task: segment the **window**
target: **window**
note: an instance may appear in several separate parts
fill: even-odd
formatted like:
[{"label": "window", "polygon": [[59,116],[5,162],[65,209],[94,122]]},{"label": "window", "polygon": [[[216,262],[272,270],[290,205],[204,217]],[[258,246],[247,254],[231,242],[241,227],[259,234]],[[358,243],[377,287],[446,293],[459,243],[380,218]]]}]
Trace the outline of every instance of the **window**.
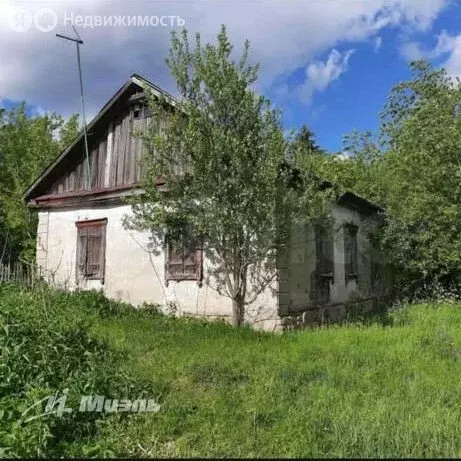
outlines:
[{"label": "window", "polygon": [[134,104],[132,112],[134,120],[135,119],[139,119],[144,117],[145,115],[145,107],[140,104]]},{"label": "window", "polygon": [[324,224],[315,226],[316,263],[316,268],[311,277],[311,299],[320,303],[327,303],[330,299],[330,284],[334,279],[334,249],[333,230],[331,224]]},{"label": "window", "polygon": [[92,220],[76,222],[77,232],[77,279],[92,279],[104,281],[105,261],[105,251],[106,227],[107,219],[101,220]]},{"label": "window", "polygon": [[166,240],[166,280],[173,280],[177,281],[186,280],[196,280],[201,283],[202,275],[202,251],[199,247],[196,240],[188,239],[183,236],[175,239],[170,236],[168,236]]},{"label": "window", "polygon": [[346,224],[344,227],[344,241],[345,263],[345,278],[346,282],[352,278],[357,278],[358,274],[358,254],[357,239],[358,227],[352,224]]},{"label": "window", "polygon": [[334,250],[332,230],[331,226],[320,226],[320,225],[315,228],[316,256],[316,268],[319,274],[324,277],[328,277],[332,278],[334,275],[334,255],[333,257]]},{"label": "window", "polygon": [[381,268],[379,262],[372,260],[370,265],[371,289],[374,291],[379,293],[379,292],[381,288]]}]

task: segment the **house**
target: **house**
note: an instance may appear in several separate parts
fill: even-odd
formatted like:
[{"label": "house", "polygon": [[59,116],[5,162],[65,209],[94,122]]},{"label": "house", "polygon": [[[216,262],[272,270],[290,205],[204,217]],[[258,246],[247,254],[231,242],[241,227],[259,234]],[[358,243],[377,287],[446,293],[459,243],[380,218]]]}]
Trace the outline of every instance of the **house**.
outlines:
[{"label": "house", "polygon": [[[228,318],[233,310],[231,300],[219,295],[206,280],[210,264],[201,251],[184,244],[178,251],[163,245],[152,249],[150,232],[128,230],[122,222],[132,211],[123,198],[140,192],[138,184],[142,174],[140,160],[145,149],[142,140],[132,134],[153,121],[145,106],[145,89],[164,96],[174,105],[174,99],[163,90],[137,75],[133,75],[115,94],[88,125],[89,163],[86,159],[83,135],[79,136],[39,177],[24,194],[28,206],[38,210],[37,263],[44,278],[50,283],[71,289],[101,289],[109,297],[139,305],[145,302],[176,306],[178,315],[194,315]],[[379,261],[374,255],[368,236],[382,211],[379,207],[352,193],[345,193],[333,204],[331,225],[327,228],[295,226],[291,232],[289,249],[279,254],[277,277],[249,308],[247,319],[257,327],[271,329],[303,323],[339,320],[354,306],[371,307],[382,294],[377,268]]]}]

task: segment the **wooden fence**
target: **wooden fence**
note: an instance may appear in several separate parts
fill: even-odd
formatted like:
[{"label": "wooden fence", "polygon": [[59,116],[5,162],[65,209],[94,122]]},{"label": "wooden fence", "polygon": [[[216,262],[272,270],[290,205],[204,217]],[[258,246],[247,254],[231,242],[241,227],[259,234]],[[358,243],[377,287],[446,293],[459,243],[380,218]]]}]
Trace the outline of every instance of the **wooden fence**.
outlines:
[{"label": "wooden fence", "polygon": [[16,282],[21,283],[27,284],[31,284],[38,279],[38,272],[34,265],[26,265],[19,262],[16,262],[12,264],[0,264],[0,283]]}]

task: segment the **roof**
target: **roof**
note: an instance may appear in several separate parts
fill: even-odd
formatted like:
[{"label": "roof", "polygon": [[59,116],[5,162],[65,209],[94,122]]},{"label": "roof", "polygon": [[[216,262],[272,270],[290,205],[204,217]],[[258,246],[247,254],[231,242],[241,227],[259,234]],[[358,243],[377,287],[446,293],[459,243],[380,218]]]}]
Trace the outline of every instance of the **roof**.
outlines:
[{"label": "roof", "polygon": [[[108,111],[133,84],[143,89],[148,89],[156,96],[165,98],[172,106],[176,105],[177,101],[172,95],[138,74],[132,74],[128,80],[112,97],[100,110],[87,126],[87,131],[91,130]],[[44,170],[25,192],[23,196],[24,201],[28,201],[35,190],[55,169],[69,154],[72,150],[83,138],[83,129],[79,134],[50,165],[44,169]]]},{"label": "roof", "polygon": [[[367,215],[375,213],[384,212],[384,208],[358,195],[351,191],[347,191],[337,196],[336,200],[339,205],[354,209],[362,213]],[[325,180],[320,180],[320,189],[322,190],[330,188],[335,187],[335,185],[329,181]]]},{"label": "roof", "polygon": [[[100,110],[87,126],[88,133],[104,116],[125,93],[134,85],[142,89],[147,89],[156,96],[165,98],[173,107],[177,104],[177,100],[169,93],[143,77],[137,74],[132,74],[126,82]],[[29,201],[33,198],[33,194],[66,158],[70,155],[74,148],[83,138],[83,130],[72,142],[40,175],[27,190],[23,196],[24,200]],[[383,208],[350,191],[336,197],[339,205],[354,209],[364,214],[371,214],[384,211]],[[91,197],[99,194],[105,190],[90,190],[90,191],[66,194],[70,197],[83,195]],[[327,188],[334,187],[334,185],[328,181],[320,181],[320,188]],[[118,193],[122,189],[133,189],[133,186],[125,187],[126,186],[105,192]],[[54,198],[53,196],[41,195],[42,202],[46,202]],[[63,199],[68,197],[63,195],[58,198]]]},{"label": "roof", "polygon": [[384,208],[352,192],[348,191],[338,197],[337,202],[340,205],[345,206],[349,208],[357,210],[363,214],[370,215],[376,213],[385,212]]}]

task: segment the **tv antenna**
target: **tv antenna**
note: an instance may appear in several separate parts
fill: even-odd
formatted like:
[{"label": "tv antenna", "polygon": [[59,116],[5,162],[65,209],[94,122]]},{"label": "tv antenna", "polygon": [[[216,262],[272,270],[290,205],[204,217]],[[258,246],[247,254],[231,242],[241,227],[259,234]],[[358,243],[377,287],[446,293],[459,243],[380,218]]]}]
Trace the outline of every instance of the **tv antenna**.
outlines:
[{"label": "tv antenna", "polygon": [[80,49],[80,45],[83,45],[84,43],[81,39],[74,25],[72,23],[72,27],[75,33],[76,38],[65,36],[60,34],[56,34],[56,37],[70,41],[75,43],[77,52],[77,58],[79,77],[81,97],[82,113],[83,129],[85,150],[87,167],[87,182],[88,188],[90,191],[92,182],[91,171],[89,159],[88,139],[87,134],[87,128],[85,112],[85,103],[84,96],[82,75],[81,68]]}]

